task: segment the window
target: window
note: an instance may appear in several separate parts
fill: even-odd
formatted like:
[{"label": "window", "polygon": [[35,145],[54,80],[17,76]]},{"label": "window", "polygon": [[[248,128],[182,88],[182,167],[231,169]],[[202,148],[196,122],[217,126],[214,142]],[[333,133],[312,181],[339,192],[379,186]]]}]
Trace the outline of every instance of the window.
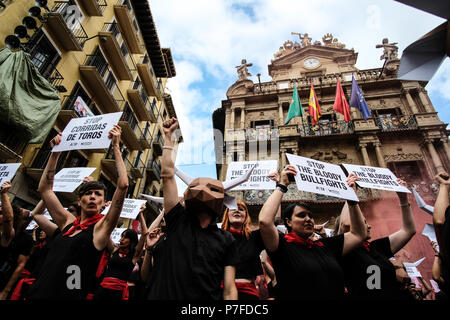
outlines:
[{"label": "window", "polygon": [[120,48],[121,51],[125,59],[128,55],[128,52],[125,42],[123,42]]},{"label": "window", "polygon": [[111,200],[116,188],[115,187],[102,173],[100,175],[99,181],[103,183],[106,187],[107,188],[105,196],[105,201],[107,201]]},{"label": "window", "polygon": [[112,91],[113,91],[113,88],[115,88],[116,81],[112,73],[113,72],[109,72],[109,73],[106,79],[105,83],[109,90]]},{"label": "window", "polygon": [[33,63],[42,75],[43,77],[48,78],[59,62],[61,58],[56,50],[52,44],[43,32],[42,30],[37,31],[26,45],[27,51],[30,54],[32,63]]}]

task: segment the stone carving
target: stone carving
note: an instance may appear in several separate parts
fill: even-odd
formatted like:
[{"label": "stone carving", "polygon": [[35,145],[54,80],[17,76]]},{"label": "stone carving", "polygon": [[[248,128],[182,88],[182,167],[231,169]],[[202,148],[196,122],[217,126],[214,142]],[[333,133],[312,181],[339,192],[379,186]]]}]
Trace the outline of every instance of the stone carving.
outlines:
[{"label": "stone carving", "polygon": [[380,44],[376,45],[376,48],[383,48],[384,50],[383,54],[381,55],[380,60],[385,60],[386,58],[386,62],[388,62],[394,60],[398,60],[398,46],[395,45],[398,43],[389,43],[388,38],[384,38],[382,41],[382,44]]},{"label": "stone carving", "polygon": [[246,59],[242,59],[241,65],[240,66],[236,66],[238,74],[239,80],[247,80],[249,75],[250,76],[252,75],[248,72],[248,68],[246,67],[251,67],[252,65],[252,63],[248,63],[247,65]]},{"label": "stone carving", "polygon": [[399,154],[384,155],[385,162],[386,161],[410,161],[423,160],[423,158],[422,154],[418,153],[406,153],[408,154],[402,153],[397,153]]},{"label": "stone carving", "polygon": [[341,43],[339,43],[338,39],[333,37],[334,36],[330,33],[326,33],[322,38],[322,40],[325,46],[328,46],[340,48],[345,48],[345,45]]}]

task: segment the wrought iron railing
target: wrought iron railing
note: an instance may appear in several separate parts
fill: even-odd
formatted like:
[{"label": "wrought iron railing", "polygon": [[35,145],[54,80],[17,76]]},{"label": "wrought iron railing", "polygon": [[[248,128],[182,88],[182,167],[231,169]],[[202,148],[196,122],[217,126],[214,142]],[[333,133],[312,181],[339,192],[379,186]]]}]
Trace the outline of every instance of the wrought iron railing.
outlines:
[{"label": "wrought iron railing", "polygon": [[95,0],[97,3],[99,7],[101,13],[103,14],[104,11],[107,6],[106,0]]},{"label": "wrought iron railing", "polygon": [[71,31],[74,37],[83,49],[85,42],[88,38],[87,34],[82,25],[80,21],[74,20],[73,13],[70,9],[71,6],[76,6],[77,10],[80,10],[77,5],[68,1],[55,1],[53,6],[51,10],[52,13],[60,13],[64,19],[68,27]]},{"label": "wrought iron railing", "polygon": [[391,131],[406,130],[417,129],[418,127],[417,123],[413,115],[401,115],[401,116],[386,114],[388,115],[380,115],[375,118],[375,122],[378,127],[383,131]]},{"label": "wrought iron railing", "polygon": [[149,163],[148,167],[153,170],[154,170],[155,175],[159,181],[161,174],[161,170],[160,166],[156,161],[152,159]]},{"label": "wrought iron railing", "polygon": [[101,31],[106,32],[111,32],[117,40],[117,36],[120,34],[120,30],[116,22],[111,22],[113,23],[104,23],[103,27],[102,27]]},{"label": "wrought iron railing", "polygon": [[108,69],[108,64],[106,60],[103,56],[102,54],[98,53],[96,54],[90,54],[86,55],[86,59],[85,60],[84,65],[93,66],[94,66],[102,78],[104,77],[106,72]]},{"label": "wrought iron railing", "polygon": [[158,114],[157,108],[157,105],[156,98],[153,98],[151,103],[150,104],[149,108],[149,112],[153,114],[156,119]]},{"label": "wrought iron railing", "polygon": [[320,121],[314,126],[307,124],[299,125],[298,131],[301,136],[319,136],[341,134],[348,134],[354,132],[354,127],[352,121],[347,122],[340,120],[342,121],[330,121],[326,122],[324,121]]},{"label": "wrought iron railing", "polygon": [[[52,152],[51,153],[51,149],[47,148],[36,148],[35,151],[37,150],[37,154],[30,167],[32,168],[39,169],[44,169]],[[66,152],[62,152],[58,160],[56,167],[56,171],[58,171],[62,168],[67,156],[68,152],[69,151],[64,151]]]},{"label": "wrought iron railing", "polygon": [[21,155],[24,151],[27,145],[27,142],[16,134],[13,130],[7,129],[2,123],[2,128],[0,128],[0,143],[4,145],[18,155]]},{"label": "wrought iron railing", "polygon": [[60,74],[56,68],[55,68],[48,78],[48,82],[56,89],[58,90],[62,84],[64,77]]}]

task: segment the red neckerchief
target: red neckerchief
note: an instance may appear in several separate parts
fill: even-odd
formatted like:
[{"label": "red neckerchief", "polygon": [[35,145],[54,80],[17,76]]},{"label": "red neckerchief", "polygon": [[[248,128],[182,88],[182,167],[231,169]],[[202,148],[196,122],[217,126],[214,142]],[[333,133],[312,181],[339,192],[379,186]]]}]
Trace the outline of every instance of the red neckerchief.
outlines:
[{"label": "red neckerchief", "polygon": [[243,235],[243,231],[241,230],[237,230],[230,228],[228,231],[233,234],[239,235]]},{"label": "red neckerchief", "polygon": [[366,252],[370,252],[370,243],[368,241],[364,241],[363,243],[363,247],[368,251]]},{"label": "red neckerchief", "polygon": [[44,245],[44,241],[41,242],[35,245],[36,248],[42,249]]},{"label": "red neckerchief", "polygon": [[125,248],[123,249],[119,249],[119,254],[126,255],[128,255],[129,251],[130,252],[129,248]]},{"label": "red neckerchief", "polygon": [[70,228],[67,232],[63,234],[63,236],[67,236],[72,234],[76,231],[80,229],[82,230],[86,230],[88,226],[89,226],[96,223],[104,217],[102,214],[98,213],[93,216],[87,219],[82,223],[80,223],[81,217],[81,216],[78,217],[74,220],[72,228]]},{"label": "red neckerchief", "polygon": [[304,239],[296,234],[292,232],[290,232],[284,236],[287,242],[291,242],[305,246],[308,248],[312,248],[313,245],[316,245],[322,247],[323,245],[323,243],[319,241],[313,241],[309,239]]}]

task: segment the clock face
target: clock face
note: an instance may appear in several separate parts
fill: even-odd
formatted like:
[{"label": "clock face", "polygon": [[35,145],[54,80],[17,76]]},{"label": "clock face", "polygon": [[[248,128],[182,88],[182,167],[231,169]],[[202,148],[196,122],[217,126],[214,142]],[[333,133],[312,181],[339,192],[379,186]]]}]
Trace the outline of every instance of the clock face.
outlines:
[{"label": "clock face", "polygon": [[313,69],[318,67],[320,64],[319,60],[315,58],[309,58],[304,61],[304,66],[307,68]]}]

